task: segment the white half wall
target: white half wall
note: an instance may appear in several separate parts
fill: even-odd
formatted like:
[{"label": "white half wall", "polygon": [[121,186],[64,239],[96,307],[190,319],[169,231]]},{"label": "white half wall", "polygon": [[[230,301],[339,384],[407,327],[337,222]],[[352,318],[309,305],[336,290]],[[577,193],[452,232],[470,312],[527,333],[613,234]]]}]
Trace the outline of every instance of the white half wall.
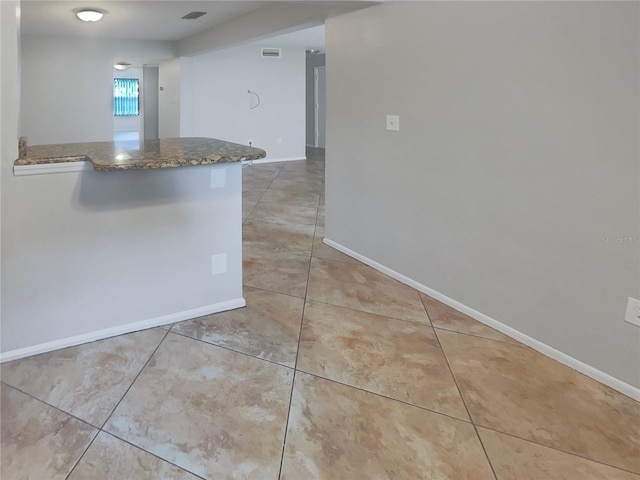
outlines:
[{"label": "white half wall", "polygon": [[[327,82],[326,236],[339,244],[449,298],[630,385],[640,388],[640,329],[624,321],[626,297],[640,297],[640,179],[639,124],[640,84],[639,3],[633,2],[391,2],[326,21]],[[400,115],[400,132],[385,131],[386,114]]]},{"label": "white half wall", "polygon": [[[181,98],[181,136],[198,136],[218,138],[246,145],[251,139],[254,146],[266,150],[268,160],[305,158],[305,49],[300,47],[282,47],[282,58],[261,58],[261,45],[247,45],[182,59]],[[249,94],[248,90],[256,92],[260,98],[260,105],[252,109],[258,102],[255,95]],[[271,47],[280,47],[276,43]]]},{"label": "white half wall", "polygon": [[[166,169],[111,172],[90,171],[13,177],[3,186],[19,208],[3,212],[2,329],[1,350],[3,358],[13,358],[75,343],[210,313],[215,309],[242,307],[241,163]],[[212,276],[212,255],[226,255],[225,272]],[[224,180],[223,188],[211,188],[213,175]]]},{"label": "white half wall", "polygon": [[123,61],[134,64],[152,62],[173,57],[175,46],[170,42],[89,38],[58,37],[52,36],[22,35],[21,40],[21,111],[20,134],[27,136],[30,145],[100,141],[111,141],[113,137],[113,64]]}]

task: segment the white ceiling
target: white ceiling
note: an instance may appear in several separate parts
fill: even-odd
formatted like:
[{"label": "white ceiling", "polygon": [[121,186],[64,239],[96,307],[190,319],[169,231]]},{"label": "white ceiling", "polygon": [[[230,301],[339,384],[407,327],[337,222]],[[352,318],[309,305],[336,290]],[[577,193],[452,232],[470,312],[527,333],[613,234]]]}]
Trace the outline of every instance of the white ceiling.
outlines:
[{"label": "white ceiling", "polygon": [[[326,17],[366,7],[377,2],[362,0],[302,0],[257,1],[237,0],[224,1],[216,0],[88,0],[82,1],[48,0],[21,0],[21,30],[22,34],[125,39],[179,41],[234,20],[245,15],[265,8],[266,18],[269,7],[277,8],[278,4],[284,3],[299,9],[302,5],[308,12],[306,25],[317,23]],[[325,50],[325,29],[323,24],[318,26],[291,32],[271,37],[254,42],[260,45]],[[95,23],[82,22],[76,18],[75,12],[86,8],[93,8],[105,12],[103,19]],[[196,20],[185,20],[180,17],[194,11],[208,12]]]},{"label": "white ceiling", "polygon": [[271,37],[253,43],[261,46],[282,47],[302,47],[306,49],[317,49],[323,51],[325,50],[325,25],[321,25],[281,35]]},{"label": "white ceiling", "polygon": [[[21,31],[26,34],[138,39],[163,40],[180,40],[273,3],[264,1],[193,1],[189,0],[177,1],[162,1],[148,0],[136,1],[124,0],[48,1],[22,0],[21,5]],[[75,17],[74,10],[86,8],[97,8],[106,12],[102,20],[96,23],[85,23]],[[203,11],[208,13],[195,20],[184,20],[180,18],[193,11]]]}]

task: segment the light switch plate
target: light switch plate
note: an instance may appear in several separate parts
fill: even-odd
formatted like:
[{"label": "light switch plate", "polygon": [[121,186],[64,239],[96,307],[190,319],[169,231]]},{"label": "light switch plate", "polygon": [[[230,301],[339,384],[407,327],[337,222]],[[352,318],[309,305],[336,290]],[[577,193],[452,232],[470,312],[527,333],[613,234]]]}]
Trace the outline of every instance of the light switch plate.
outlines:
[{"label": "light switch plate", "polygon": [[387,115],[386,118],[386,130],[393,131],[399,131],[399,116],[397,115]]},{"label": "light switch plate", "polygon": [[640,327],[640,300],[630,297],[629,296],[627,303],[625,319],[628,322],[639,327]]}]

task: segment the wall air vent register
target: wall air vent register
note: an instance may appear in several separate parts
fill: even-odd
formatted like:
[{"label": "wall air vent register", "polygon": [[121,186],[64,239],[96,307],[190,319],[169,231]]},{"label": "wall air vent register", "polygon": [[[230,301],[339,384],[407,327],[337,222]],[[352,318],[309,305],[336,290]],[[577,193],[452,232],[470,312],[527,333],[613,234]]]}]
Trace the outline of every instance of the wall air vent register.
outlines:
[{"label": "wall air vent register", "polygon": [[281,56],[281,49],[279,48],[262,48],[261,51],[261,57],[280,58]]},{"label": "wall air vent register", "polygon": [[201,17],[202,16],[203,16],[208,12],[199,12],[193,11],[195,12],[191,12],[180,18],[190,20],[194,20]]}]

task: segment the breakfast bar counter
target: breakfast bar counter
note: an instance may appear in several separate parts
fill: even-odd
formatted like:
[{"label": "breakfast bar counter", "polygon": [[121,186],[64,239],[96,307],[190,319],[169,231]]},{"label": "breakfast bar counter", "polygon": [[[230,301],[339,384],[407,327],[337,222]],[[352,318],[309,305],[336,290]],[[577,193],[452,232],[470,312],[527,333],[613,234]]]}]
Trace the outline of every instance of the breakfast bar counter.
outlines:
[{"label": "breakfast bar counter", "polygon": [[3,320],[0,360],[4,361],[244,306],[242,285],[242,160],[255,160],[267,155],[263,150],[211,138],[171,138],[138,142],[103,142],[26,146],[23,139],[6,189],[21,208],[2,221],[7,241],[3,246],[2,316]]},{"label": "breakfast bar counter", "polygon": [[137,142],[99,142],[41,145],[21,149],[23,157],[18,159],[13,165],[18,166],[67,163],[82,161],[90,162],[96,171],[140,170],[144,169],[171,168],[200,165],[207,165],[260,159],[266,156],[266,152],[260,149],[212,138],[194,137],[175,138],[144,140],[138,144]]}]

